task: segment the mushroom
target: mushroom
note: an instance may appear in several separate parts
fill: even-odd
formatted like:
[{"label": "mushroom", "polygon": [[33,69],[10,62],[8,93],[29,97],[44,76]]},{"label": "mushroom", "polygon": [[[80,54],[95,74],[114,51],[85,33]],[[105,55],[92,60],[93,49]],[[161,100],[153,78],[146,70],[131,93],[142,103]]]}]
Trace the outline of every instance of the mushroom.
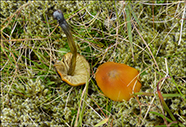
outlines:
[{"label": "mushroom", "polygon": [[77,49],[72,35],[69,27],[64,17],[62,12],[59,10],[58,10],[53,13],[54,18],[57,19],[60,26],[66,35],[67,37],[69,47],[71,52],[66,54],[62,57],[61,61],[56,61],[54,65],[55,68],[57,72],[60,76],[62,80],[69,84],[69,85],[74,86],[82,85],[86,83],[89,77],[90,73],[90,68],[89,64],[84,57],[77,53]]},{"label": "mushroom", "polygon": [[141,87],[141,84],[138,79],[139,79],[138,73],[139,74],[138,70],[127,65],[120,63],[111,62],[107,62],[99,66],[95,74],[95,76],[97,84],[102,91],[105,95],[106,96],[115,101],[120,101],[124,100],[128,101],[132,96],[132,94],[139,91]]}]

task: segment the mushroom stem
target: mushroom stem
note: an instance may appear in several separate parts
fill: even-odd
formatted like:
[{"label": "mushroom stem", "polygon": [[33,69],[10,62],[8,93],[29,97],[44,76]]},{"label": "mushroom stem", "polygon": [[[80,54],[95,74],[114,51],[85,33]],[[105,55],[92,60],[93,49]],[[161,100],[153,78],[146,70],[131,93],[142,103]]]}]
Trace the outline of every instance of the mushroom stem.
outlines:
[{"label": "mushroom stem", "polygon": [[73,39],[73,37],[69,27],[64,17],[62,12],[59,10],[58,10],[54,12],[53,15],[55,19],[57,19],[60,26],[66,35],[67,36],[68,44],[70,48],[72,54],[73,54],[70,65],[68,72],[68,75],[74,75],[75,68],[76,64],[77,50],[75,43]]}]

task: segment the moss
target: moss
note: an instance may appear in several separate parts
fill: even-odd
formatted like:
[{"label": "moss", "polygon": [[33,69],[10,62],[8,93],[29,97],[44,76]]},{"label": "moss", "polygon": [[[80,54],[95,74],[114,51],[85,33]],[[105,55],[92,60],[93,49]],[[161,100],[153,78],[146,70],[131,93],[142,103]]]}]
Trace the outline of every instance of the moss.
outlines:
[{"label": "moss", "polygon": [[[152,93],[156,92],[156,86],[159,81],[166,76],[167,69],[168,67],[168,74],[173,77],[165,80],[161,87],[162,94],[180,94],[180,92],[185,96],[186,49],[185,36],[186,27],[183,26],[181,45],[177,45],[180,38],[180,30],[181,26],[180,21],[181,14],[177,15],[179,12],[183,11],[184,3],[180,3],[179,6],[155,6],[155,12],[154,23],[152,17],[152,6],[142,4],[136,1],[129,3],[137,17],[142,28],[142,30],[137,23],[135,24],[141,35],[149,46],[149,51],[141,38],[134,28],[132,32],[133,41],[132,50],[128,38],[125,20],[124,5],[120,2],[84,1],[77,2],[71,1],[39,1],[35,2],[31,1],[28,2],[20,1],[13,2],[9,1],[1,1],[1,18],[0,22],[3,23],[2,27],[6,27],[3,31],[3,40],[7,39],[24,39],[16,41],[4,41],[2,46],[1,72],[3,76],[1,85],[2,93],[1,116],[2,126],[52,126],[56,125],[63,126],[73,126],[76,118],[83,87],[76,87],[71,90],[71,87],[64,83],[57,77],[51,61],[61,58],[62,54],[68,52],[66,43],[67,39],[59,27],[54,30],[58,22],[53,19],[52,14],[56,9],[61,9],[64,13],[65,18],[70,18],[68,22],[74,30],[74,37],[79,47],[79,52],[85,56],[92,66],[93,74],[100,63],[108,61],[113,61],[126,64],[136,68],[140,71],[144,71],[141,75],[141,81],[142,85],[141,92]],[[110,125],[117,126],[139,126],[137,125],[152,126],[159,125],[165,122],[162,118],[152,113],[148,113],[144,121],[142,121],[150,105],[150,111],[163,114],[159,98],[154,95],[150,96],[144,95],[133,98],[128,102],[114,102],[102,95],[93,78],[89,83],[89,95],[87,100],[83,100],[86,107],[83,116],[83,126],[93,126],[106,117],[105,114],[109,117],[109,121],[104,126]],[[164,98],[171,111],[182,124],[186,125],[184,121],[186,112],[186,103],[182,97]],[[117,23],[121,25],[118,30],[118,35],[116,31]],[[150,50],[157,63],[158,67],[154,63]],[[59,49],[67,49],[59,53]],[[166,111],[165,116],[169,117]],[[133,18],[134,23],[137,21]],[[117,45],[113,45],[117,41]],[[153,104],[150,103],[154,99]],[[166,58],[167,64],[165,62]]]}]

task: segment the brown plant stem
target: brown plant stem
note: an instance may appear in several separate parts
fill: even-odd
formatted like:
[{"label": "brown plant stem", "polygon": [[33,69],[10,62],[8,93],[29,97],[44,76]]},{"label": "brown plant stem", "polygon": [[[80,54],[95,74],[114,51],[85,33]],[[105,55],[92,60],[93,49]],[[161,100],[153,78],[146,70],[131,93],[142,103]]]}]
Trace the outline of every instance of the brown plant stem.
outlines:
[{"label": "brown plant stem", "polygon": [[[165,79],[170,78],[170,75],[169,77],[165,77],[160,80],[157,85],[157,90],[158,96],[160,100],[162,107],[163,105],[163,109],[165,109],[168,113],[172,119],[173,121],[177,123],[176,120],[176,119],[172,113],[164,100],[164,99],[159,88],[159,85],[161,81]],[[167,125],[167,121],[164,117],[164,120],[166,123]],[[165,116],[164,112],[163,111],[164,116]],[[177,127],[177,126],[178,125],[174,126]]]}]

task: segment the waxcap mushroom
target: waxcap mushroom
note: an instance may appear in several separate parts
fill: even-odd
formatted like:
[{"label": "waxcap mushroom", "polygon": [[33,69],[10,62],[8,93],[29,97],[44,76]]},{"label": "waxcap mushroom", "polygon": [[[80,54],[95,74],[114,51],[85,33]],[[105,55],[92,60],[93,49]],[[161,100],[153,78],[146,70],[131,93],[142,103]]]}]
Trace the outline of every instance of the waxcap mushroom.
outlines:
[{"label": "waxcap mushroom", "polygon": [[62,12],[59,10],[58,10],[53,13],[54,18],[58,20],[59,25],[62,29],[66,35],[67,37],[69,47],[71,52],[66,54],[62,57],[61,61],[56,61],[54,65],[55,68],[58,74],[60,75],[61,79],[67,83],[72,86],[76,86],[85,84],[87,82],[90,75],[90,68],[89,64],[84,57],[77,53],[77,50],[76,45],[73,39],[72,32],[71,34],[70,28],[67,23],[64,17]]},{"label": "waxcap mushroom", "polygon": [[56,61],[54,65],[58,74],[60,75],[61,79],[67,83],[72,86],[77,86],[82,85],[86,83],[89,77],[90,73],[90,68],[89,64],[83,56],[79,54],[77,54],[76,63],[74,74],[75,75],[70,75],[69,76],[68,71],[70,67],[70,62],[72,58],[72,53],[68,53],[66,54],[62,57],[61,61]]},{"label": "waxcap mushroom", "polygon": [[128,101],[132,96],[133,92],[139,92],[140,88],[141,88],[141,84],[138,79],[139,79],[138,73],[139,74],[138,70],[127,65],[120,63],[111,62],[107,62],[99,66],[95,74],[95,76],[97,84],[102,91],[105,95],[106,96],[115,101],[121,101],[125,100]]}]

